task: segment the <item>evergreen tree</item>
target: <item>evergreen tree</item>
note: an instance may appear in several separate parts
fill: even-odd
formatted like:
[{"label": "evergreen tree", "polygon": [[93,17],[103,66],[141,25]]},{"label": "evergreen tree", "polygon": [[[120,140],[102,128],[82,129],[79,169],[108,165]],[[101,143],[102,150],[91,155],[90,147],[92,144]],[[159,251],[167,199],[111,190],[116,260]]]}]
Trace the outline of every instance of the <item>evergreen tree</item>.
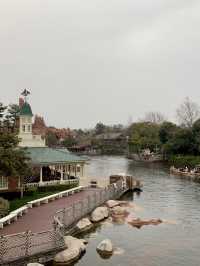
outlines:
[{"label": "evergreen tree", "polygon": [[11,130],[10,131],[10,127],[13,129],[16,127],[16,122],[19,111],[17,105],[10,105],[8,109],[0,102],[0,121],[1,125],[0,138],[0,175],[8,177],[20,177],[22,183],[25,176],[30,175],[31,171],[29,164],[29,159],[26,155],[25,150],[18,147],[19,139],[15,130]]},{"label": "evergreen tree", "polygon": [[4,121],[8,121],[7,123],[12,130],[13,131],[15,131],[17,128],[17,122],[19,118],[20,109],[19,105],[15,104],[10,104],[7,110],[7,114],[5,118],[6,120]]},{"label": "evergreen tree", "polygon": [[26,175],[31,173],[30,172],[30,168],[28,163],[29,159],[26,155],[24,150],[17,147],[19,140],[17,136],[15,134],[6,132],[0,132],[0,175],[7,176],[18,176],[22,178]]}]

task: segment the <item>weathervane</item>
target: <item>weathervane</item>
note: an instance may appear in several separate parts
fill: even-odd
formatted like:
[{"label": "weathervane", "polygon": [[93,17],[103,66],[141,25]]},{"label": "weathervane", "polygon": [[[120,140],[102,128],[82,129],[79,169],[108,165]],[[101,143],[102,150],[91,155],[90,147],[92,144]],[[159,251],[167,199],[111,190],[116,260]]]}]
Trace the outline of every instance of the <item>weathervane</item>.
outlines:
[{"label": "weathervane", "polygon": [[25,100],[26,102],[27,100],[27,96],[30,95],[30,91],[29,91],[26,89],[24,89],[22,93],[20,94],[24,96]]}]

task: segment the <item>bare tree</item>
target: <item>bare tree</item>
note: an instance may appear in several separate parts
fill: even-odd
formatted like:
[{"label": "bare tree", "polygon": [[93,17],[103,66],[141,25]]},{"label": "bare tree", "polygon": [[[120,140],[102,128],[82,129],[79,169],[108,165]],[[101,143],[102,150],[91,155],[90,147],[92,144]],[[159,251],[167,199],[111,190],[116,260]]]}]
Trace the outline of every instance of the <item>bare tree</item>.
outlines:
[{"label": "bare tree", "polygon": [[150,123],[160,124],[164,122],[165,120],[166,122],[166,119],[164,115],[162,113],[158,112],[149,112],[147,113],[146,113],[143,119],[140,120],[143,122],[152,122]]},{"label": "bare tree", "polygon": [[177,118],[180,124],[185,127],[192,127],[193,123],[200,117],[200,108],[198,104],[190,100],[189,97],[186,97],[184,101],[179,107],[176,111]]}]

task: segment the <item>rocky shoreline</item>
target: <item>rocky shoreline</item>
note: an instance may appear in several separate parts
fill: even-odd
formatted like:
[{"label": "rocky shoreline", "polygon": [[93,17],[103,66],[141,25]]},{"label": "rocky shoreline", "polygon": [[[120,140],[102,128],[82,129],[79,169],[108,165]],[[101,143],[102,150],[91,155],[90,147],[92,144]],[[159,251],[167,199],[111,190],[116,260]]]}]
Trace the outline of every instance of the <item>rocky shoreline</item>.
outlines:
[{"label": "rocky shoreline", "polygon": [[[102,206],[96,208],[89,216],[82,219],[77,223],[75,227],[76,235],[79,235],[83,233],[87,232],[91,230],[101,222],[103,222],[109,219],[109,222],[116,223],[121,223],[126,221],[129,224],[137,228],[140,228],[145,225],[157,225],[163,222],[161,219],[156,219],[144,220],[137,218],[133,218],[129,216],[130,212],[130,209],[134,209],[134,204],[124,201],[109,200]],[[67,249],[57,254],[54,259],[54,262],[59,265],[60,264],[69,265],[74,262],[78,260],[85,253],[87,246],[87,241],[77,238],[70,236],[65,236],[64,241]],[[105,239],[97,245],[96,249],[98,253],[101,257],[106,258],[112,256],[116,247],[114,247],[112,241],[109,239]]]},{"label": "rocky shoreline", "polygon": [[[64,236],[64,241],[66,249],[60,252],[55,256],[53,261],[55,265],[70,265],[78,260],[83,256],[86,251],[88,242],[84,239],[77,238],[80,235],[90,231],[103,222],[104,224],[107,220],[110,224],[115,223],[126,223],[134,227],[139,228],[146,225],[158,225],[163,222],[161,219],[157,219],[143,220],[142,219],[133,217],[130,213],[135,209],[135,204],[125,201],[109,200],[102,206],[98,207],[88,216],[82,219],[76,224],[74,229],[76,237],[70,235]],[[117,248],[113,244],[111,239],[105,239],[99,243],[96,248],[97,253],[103,258],[108,258],[112,256]],[[41,264],[35,263],[30,263],[26,266],[42,266]]]}]

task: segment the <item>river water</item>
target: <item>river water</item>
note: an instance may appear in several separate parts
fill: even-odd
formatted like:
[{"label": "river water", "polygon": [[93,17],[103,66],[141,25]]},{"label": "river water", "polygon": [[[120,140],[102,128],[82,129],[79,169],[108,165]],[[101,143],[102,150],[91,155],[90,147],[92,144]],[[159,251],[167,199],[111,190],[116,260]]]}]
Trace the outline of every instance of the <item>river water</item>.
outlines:
[{"label": "river water", "polygon": [[[117,266],[196,266],[200,265],[200,255],[199,251],[200,245],[200,184],[169,175],[169,168],[160,164],[151,164],[137,163],[122,157],[108,157],[93,157],[87,167],[87,175],[94,176],[104,177],[112,174],[124,172],[133,175],[142,181],[144,185],[142,194],[130,193],[126,194],[123,198],[129,201],[133,201],[136,206],[134,213],[134,218],[158,218],[166,220],[166,222],[157,226],[145,226],[139,229],[133,227],[127,223],[115,224],[104,222],[92,232],[88,233],[85,237],[89,242],[86,253],[75,265],[80,266],[105,266],[103,265]],[[102,259],[96,251],[96,245],[105,238],[110,238],[118,252],[108,259]]]}]

